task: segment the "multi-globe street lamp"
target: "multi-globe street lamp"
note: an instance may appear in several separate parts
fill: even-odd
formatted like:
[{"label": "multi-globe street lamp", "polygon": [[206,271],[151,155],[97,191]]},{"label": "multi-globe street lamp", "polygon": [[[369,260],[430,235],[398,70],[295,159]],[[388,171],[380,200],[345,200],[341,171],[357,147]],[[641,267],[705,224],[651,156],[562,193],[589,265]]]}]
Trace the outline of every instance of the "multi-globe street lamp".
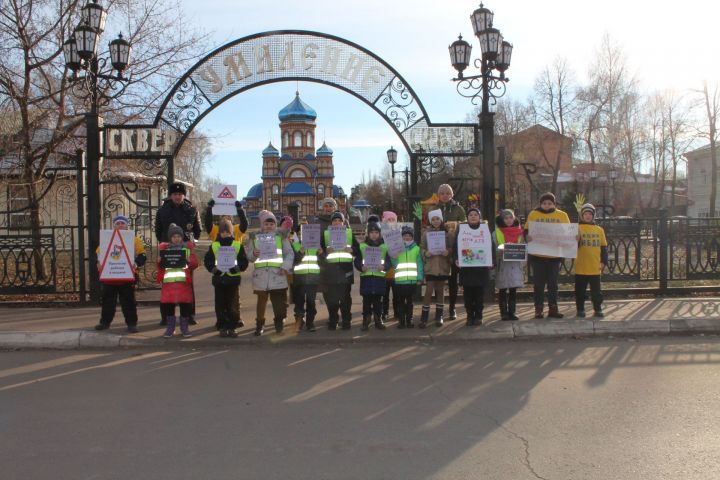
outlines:
[{"label": "multi-globe street lamp", "polygon": [[[504,75],[510,65],[513,48],[512,44],[504,40],[500,31],[493,27],[494,13],[481,4],[470,17],[474,32],[479,41],[481,49],[481,57],[476,59],[473,65],[481,71],[479,75],[467,76],[463,73],[470,63],[472,46],[461,37],[449,46],[449,51],[452,65],[458,71],[458,76],[452,80],[457,82],[457,90],[460,95],[471,99],[473,106],[481,100],[481,110],[478,117],[481,136],[483,182],[482,201],[483,214],[488,218],[495,215],[495,193],[496,189],[495,174],[494,114],[489,108],[495,105],[498,99],[506,93],[506,83],[510,80]],[[504,173],[498,181],[504,184]],[[500,202],[505,202],[501,197]]]},{"label": "multi-globe street lamp", "polygon": [[[99,106],[107,104],[122,93],[127,83],[122,74],[128,66],[131,50],[131,44],[120,35],[109,43],[109,61],[112,67],[107,67],[108,58],[99,56],[97,52],[99,38],[105,28],[107,12],[96,0],[91,0],[81,10],[81,20],[70,38],[62,44],[66,67],[72,72],[70,79],[73,83],[73,93],[79,98],[89,100],[90,110],[85,115],[86,139],[87,213],[89,274],[91,300],[99,300],[99,272],[96,266],[101,223],[101,195],[100,191],[101,143],[100,133],[102,126],[102,119],[98,112]],[[118,72],[113,76],[113,70]]]}]

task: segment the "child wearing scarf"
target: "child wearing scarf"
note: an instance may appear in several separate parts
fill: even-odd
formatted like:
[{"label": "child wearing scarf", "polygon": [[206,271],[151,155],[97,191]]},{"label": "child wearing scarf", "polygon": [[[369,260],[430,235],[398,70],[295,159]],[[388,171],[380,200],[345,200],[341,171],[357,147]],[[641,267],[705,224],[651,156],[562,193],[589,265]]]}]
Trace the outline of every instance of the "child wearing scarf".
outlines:
[{"label": "child wearing scarf", "polygon": [[498,295],[501,320],[518,320],[516,313],[516,296],[517,288],[521,288],[524,284],[525,279],[524,268],[524,262],[518,261],[502,261],[504,244],[509,243],[513,244],[525,242],[522,228],[513,211],[509,209],[503,209],[495,219],[496,225],[493,234],[493,241],[497,248],[497,269],[495,281],[495,285],[498,289]]}]

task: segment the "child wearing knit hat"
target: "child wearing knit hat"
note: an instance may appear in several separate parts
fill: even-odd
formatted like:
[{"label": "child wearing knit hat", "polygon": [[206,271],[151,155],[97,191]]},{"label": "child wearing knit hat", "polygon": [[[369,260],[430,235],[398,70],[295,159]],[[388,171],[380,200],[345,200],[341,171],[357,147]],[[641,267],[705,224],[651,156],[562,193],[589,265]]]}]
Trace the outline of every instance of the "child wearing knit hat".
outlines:
[{"label": "child wearing knit hat", "polygon": [[602,308],[601,273],[608,260],[607,242],[603,228],[595,224],[595,208],[590,202],[581,206],[579,228],[579,238],[577,257],[575,261],[575,289],[577,317],[585,318],[585,303],[587,286],[590,284],[591,296],[594,312],[594,316],[600,318],[605,317]]},{"label": "child wearing knit hat", "polygon": [[[255,336],[261,336],[264,330],[266,307],[269,299],[273,309],[275,334],[282,334],[287,310],[288,275],[292,268],[294,257],[293,250],[286,235],[278,229],[276,216],[271,212],[263,209],[259,214],[261,232],[245,244],[249,262],[254,262],[253,281],[254,292],[257,296]],[[261,241],[265,245],[271,245],[272,256],[263,256]]]},{"label": "child wearing knit hat", "polygon": [[[390,266],[387,246],[382,240],[380,227],[377,222],[369,222],[367,228],[367,234],[365,239],[359,246],[359,253],[354,260],[355,268],[360,272],[360,293],[363,298],[363,320],[361,330],[368,331],[370,323],[374,322],[375,328],[382,331],[386,328],[381,317],[382,311],[382,297],[385,291],[386,273]],[[377,253],[379,249],[379,265],[370,265],[367,260],[371,247]]]},{"label": "child wearing knit hat", "polygon": [[502,209],[495,220],[496,224],[493,234],[493,241],[497,249],[497,253],[495,285],[498,290],[498,297],[501,320],[511,321],[520,319],[516,316],[517,289],[523,287],[525,282],[524,261],[503,261],[503,254],[506,244],[520,244],[525,243],[522,228],[512,209]]},{"label": "child wearing knit hat", "polygon": [[[563,318],[563,314],[558,311],[558,281],[560,265],[562,258],[539,255],[528,255],[528,262],[532,270],[535,312],[535,319],[543,319],[545,289],[547,285],[548,304],[549,308],[548,317],[553,318]],[[528,244],[533,242],[532,236],[528,235],[530,222],[560,223],[570,224],[569,218],[565,212],[556,208],[555,197],[550,191],[540,196],[538,208],[531,211],[527,217],[523,232]]]},{"label": "child wearing knit hat", "polygon": [[[204,258],[204,266],[212,275],[212,283],[214,290],[216,321],[216,328],[219,332],[220,337],[237,338],[237,328],[241,326],[240,313],[239,287],[241,283],[241,273],[247,269],[249,263],[242,243],[235,239],[231,220],[221,220],[218,226],[218,235],[209,248]],[[221,255],[227,255],[226,251],[233,254],[234,260],[234,265],[228,269],[227,265],[220,265],[217,258]]]},{"label": "child wearing knit hat", "polygon": [[[137,269],[146,263],[146,255],[142,240],[136,235],[134,239],[134,259],[133,270],[135,278],[131,280],[101,280],[102,287],[101,308],[101,317],[99,323],[95,326],[95,330],[105,330],[109,327],[114,317],[118,298],[119,298],[128,333],[138,333],[137,324],[138,320],[135,296],[135,289],[137,281]],[[118,215],[112,219],[113,225],[113,230],[123,231],[128,230],[129,220],[126,216]],[[101,261],[98,257],[98,272],[102,269]],[[97,252],[99,253],[99,246]]]},{"label": "child wearing knit hat", "polygon": [[[169,241],[161,243],[159,247],[160,255],[158,259],[157,280],[162,285],[160,298],[161,310],[167,326],[163,338],[170,338],[174,335],[176,323],[179,323],[181,332],[183,337],[190,337],[189,326],[189,318],[192,312],[193,297],[192,278],[192,273],[198,266],[194,250],[194,241],[185,242],[183,229],[175,224],[171,224],[168,229],[167,237]],[[175,314],[175,305],[179,306],[180,313],[179,322]],[[174,259],[178,258],[183,260],[176,264]]]}]

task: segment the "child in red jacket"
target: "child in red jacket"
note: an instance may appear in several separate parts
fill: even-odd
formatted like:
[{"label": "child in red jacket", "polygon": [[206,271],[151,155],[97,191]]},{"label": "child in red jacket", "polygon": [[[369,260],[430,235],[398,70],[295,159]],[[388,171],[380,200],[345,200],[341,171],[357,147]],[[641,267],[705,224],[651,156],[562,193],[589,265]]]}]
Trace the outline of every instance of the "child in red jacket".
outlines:
[{"label": "child in red jacket", "polygon": [[[167,328],[162,337],[171,338],[174,334],[176,323],[175,306],[179,305],[180,313],[179,324],[183,337],[190,337],[189,326],[189,318],[192,312],[193,293],[192,288],[192,271],[198,267],[198,263],[194,253],[194,242],[184,242],[183,229],[172,223],[168,230],[168,236],[169,242],[164,242],[159,245],[160,255],[158,263],[157,281],[162,284],[161,295],[161,309],[163,316],[167,321]],[[170,258],[173,251],[182,251],[185,261],[180,264]]]}]

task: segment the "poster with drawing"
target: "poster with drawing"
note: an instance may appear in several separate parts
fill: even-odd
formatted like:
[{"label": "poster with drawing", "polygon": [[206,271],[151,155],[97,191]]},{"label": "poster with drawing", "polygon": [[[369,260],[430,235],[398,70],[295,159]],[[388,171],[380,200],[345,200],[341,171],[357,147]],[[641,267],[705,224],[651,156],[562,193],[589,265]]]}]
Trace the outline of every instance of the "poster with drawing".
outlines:
[{"label": "poster with drawing", "polygon": [[100,264],[100,281],[115,280],[126,280],[130,281],[134,280],[134,273],[133,266],[134,262],[135,232],[131,230],[100,230],[100,243],[98,261]]},{"label": "poster with drawing", "polygon": [[459,267],[490,267],[493,265],[492,258],[492,242],[489,229],[487,224],[482,224],[476,229],[472,229],[466,224],[460,224],[458,233],[457,242]]}]

